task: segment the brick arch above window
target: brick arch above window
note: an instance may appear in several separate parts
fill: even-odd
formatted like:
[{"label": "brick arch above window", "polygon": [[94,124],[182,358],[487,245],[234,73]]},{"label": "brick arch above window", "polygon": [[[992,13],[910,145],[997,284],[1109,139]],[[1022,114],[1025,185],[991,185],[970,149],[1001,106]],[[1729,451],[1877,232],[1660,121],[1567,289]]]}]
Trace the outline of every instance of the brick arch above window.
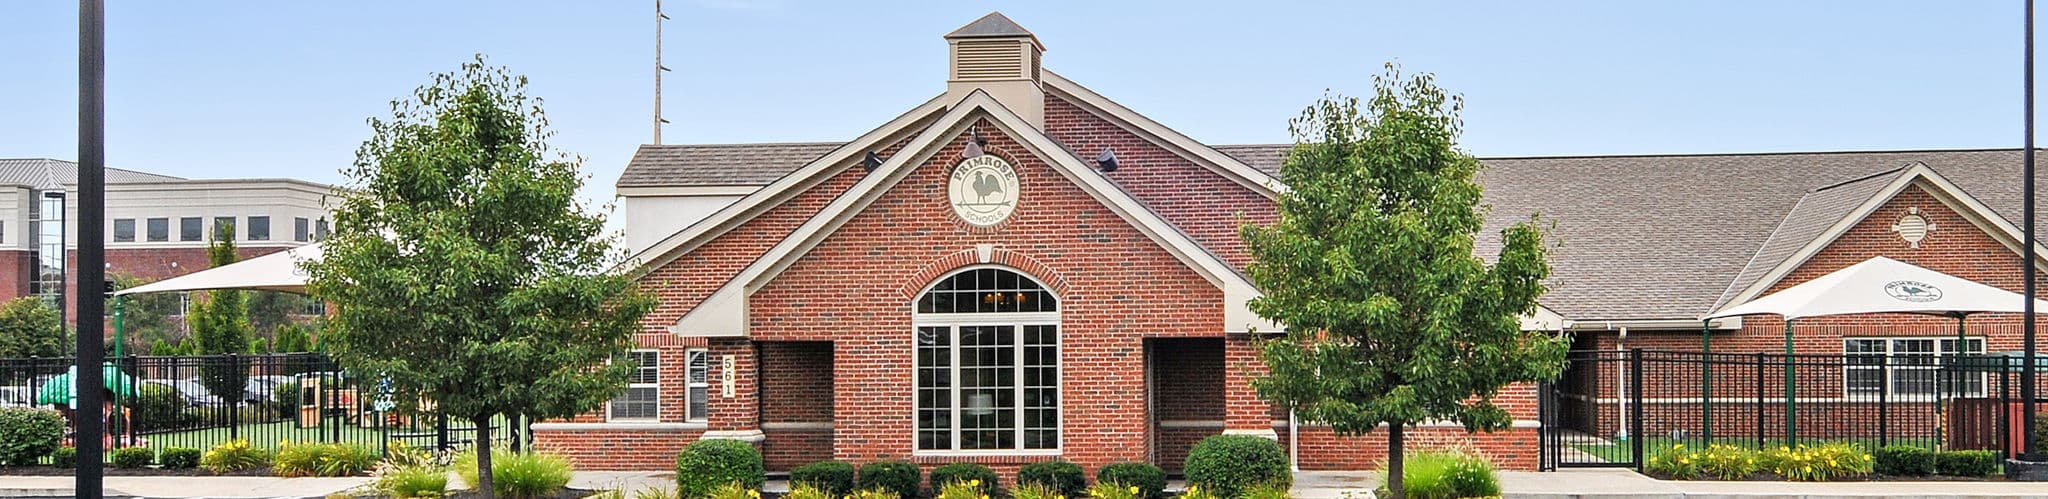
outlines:
[{"label": "brick arch above window", "polygon": [[1068,295],[1069,285],[1067,279],[1059,272],[1029,255],[995,247],[965,249],[938,258],[926,263],[897,286],[898,297],[903,300],[915,299],[929,286],[941,277],[964,267],[987,264],[1001,265],[1036,279],[1055,295],[1063,297]]}]

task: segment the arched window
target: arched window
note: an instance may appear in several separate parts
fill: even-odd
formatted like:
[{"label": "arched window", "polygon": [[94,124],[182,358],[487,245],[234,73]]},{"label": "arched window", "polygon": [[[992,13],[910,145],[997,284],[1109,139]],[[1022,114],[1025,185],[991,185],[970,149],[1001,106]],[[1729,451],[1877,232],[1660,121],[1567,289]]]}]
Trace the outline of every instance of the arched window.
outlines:
[{"label": "arched window", "polygon": [[1055,452],[1060,449],[1058,299],[1035,280],[1007,268],[973,267],[943,277],[917,299],[914,317],[916,350],[916,450],[927,453],[1004,453]]}]

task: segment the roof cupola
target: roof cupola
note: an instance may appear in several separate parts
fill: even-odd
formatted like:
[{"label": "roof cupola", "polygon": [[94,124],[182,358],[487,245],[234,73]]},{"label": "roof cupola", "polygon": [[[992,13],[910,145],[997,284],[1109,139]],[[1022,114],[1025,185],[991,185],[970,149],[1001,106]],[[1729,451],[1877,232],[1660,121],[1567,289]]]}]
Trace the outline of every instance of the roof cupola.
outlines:
[{"label": "roof cupola", "polygon": [[1044,48],[1035,36],[999,12],[993,12],[944,36],[949,45],[949,72],[946,101],[955,104],[977,89],[985,91],[998,102],[1033,125],[1043,128],[1044,98],[1040,75],[1040,58]]}]

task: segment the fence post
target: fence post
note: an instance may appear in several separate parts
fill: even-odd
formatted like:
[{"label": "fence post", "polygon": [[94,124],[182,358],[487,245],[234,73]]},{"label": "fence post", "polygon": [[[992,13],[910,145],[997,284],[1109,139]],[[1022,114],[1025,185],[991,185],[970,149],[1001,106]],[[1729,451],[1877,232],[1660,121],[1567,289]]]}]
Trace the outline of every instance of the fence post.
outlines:
[{"label": "fence post", "polygon": [[1642,353],[1641,348],[1631,348],[1629,357],[1630,369],[1630,395],[1632,399],[1630,430],[1634,466],[1639,473],[1644,471],[1644,465],[1646,461],[1643,456],[1644,452],[1643,416],[1642,375],[1641,365]]},{"label": "fence post", "polygon": [[437,406],[436,441],[437,449],[444,452],[450,449],[448,440],[449,436],[449,432],[446,415],[438,413],[438,408]]},{"label": "fence post", "polygon": [[1888,419],[1889,405],[1889,393],[1891,374],[1891,355],[1887,353],[1879,365],[1879,378],[1880,384],[1878,392],[1878,406],[1880,427],[1879,432],[1879,447],[1889,446],[1889,423]]},{"label": "fence post", "polygon": [[[227,419],[230,432],[230,441],[239,438],[239,417],[241,400],[222,400],[221,403],[225,405],[228,410],[228,415]],[[237,354],[228,352],[226,369],[236,373],[241,377],[247,379],[247,370],[243,367]],[[245,380],[245,390],[247,384]],[[238,397],[245,399],[247,397]]]},{"label": "fence post", "polygon": [[[2000,357],[2000,368],[1998,372],[2000,399],[1997,411],[2000,415],[1999,441],[2001,450],[2007,459],[2015,458],[2018,453],[2014,452],[2012,438],[2012,419],[2013,415],[2010,392],[2010,382],[2013,368],[2008,357]],[[2022,359],[2022,361],[2032,361],[2032,359]],[[2027,427],[2027,431],[2032,431],[2032,427]]]}]

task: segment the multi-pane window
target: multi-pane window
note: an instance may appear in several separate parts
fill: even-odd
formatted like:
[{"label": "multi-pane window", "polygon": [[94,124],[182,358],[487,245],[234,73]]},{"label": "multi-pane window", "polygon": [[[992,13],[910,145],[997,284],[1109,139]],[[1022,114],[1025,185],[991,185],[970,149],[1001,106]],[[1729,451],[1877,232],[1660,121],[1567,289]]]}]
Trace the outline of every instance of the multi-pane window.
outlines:
[{"label": "multi-pane window", "polygon": [[324,241],[330,232],[328,220],[323,217],[316,221],[313,237],[314,241]]},{"label": "multi-pane window", "polygon": [[1008,270],[985,268],[959,272],[944,280],[920,298],[915,330],[916,443],[919,451],[1021,451],[1060,449],[1059,350],[1056,300],[1036,282]]},{"label": "multi-pane window", "polygon": [[1882,393],[1894,396],[1982,396],[1985,388],[1985,375],[1979,370],[1953,368],[1966,356],[1985,353],[1984,340],[1980,337],[1964,338],[1959,345],[1957,338],[1844,338],[1845,366],[1844,379],[1846,392],[1852,395],[1874,395]]},{"label": "multi-pane window", "polygon": [[30,207],[30,215],[29,246],[34,253],[31,258],[36,269],[29,283],[30,293],[42,297],[48,305],[62,310],[66,301],[64,295],[66,268],[66,237],[65,230],[67,209],[65,194],[61,191],[40,192]]},{"label": "multi-pane window", "polygon": [[246,238],[251,241],[264,241],[269,240],[270,234],[270,217],[266,216],[250,216],[247,220]]},{"label": "multi-pane window", "polygon": [[213,240],[232,240],[235,236],[235,217],[214,217],[212,236]]},{"label": "multi-pane window", "polygon": [[199,241],[202,239],[203,219],[199,217],[182,217],[180,220],[180,241]]},{"label": "multi-pane window", "polygon": [[686,421],[705,421],[708,414],[709,376],[709,356],[707,350],[693,349],[685,351],[686,369],[686,383],[688,402]]},{"label": "multi-pane window", "polygon": [[310,239],[310,219],[303,217],[294,217],[294,241],[301,242],[308,242]]},{"label": "multi-pane window", "polygon": [[169,218],[150,218],[146,220],[146,240],[150,242],[164,242],[169,240]]},{"label": "multi-pane window", "polygon": [[631,350],[627,358],[636,368],[629,378],[628,387],[625,393],[610,402],[609,418],[614,421],[653,421],[659,418],[659,392],[660,366],[658,350]]},{"label": "multi-pane window", "polygon": [[136,238],[136,228],[134,219],[116,219],[113,221],[112,242],[135,242]]}]

